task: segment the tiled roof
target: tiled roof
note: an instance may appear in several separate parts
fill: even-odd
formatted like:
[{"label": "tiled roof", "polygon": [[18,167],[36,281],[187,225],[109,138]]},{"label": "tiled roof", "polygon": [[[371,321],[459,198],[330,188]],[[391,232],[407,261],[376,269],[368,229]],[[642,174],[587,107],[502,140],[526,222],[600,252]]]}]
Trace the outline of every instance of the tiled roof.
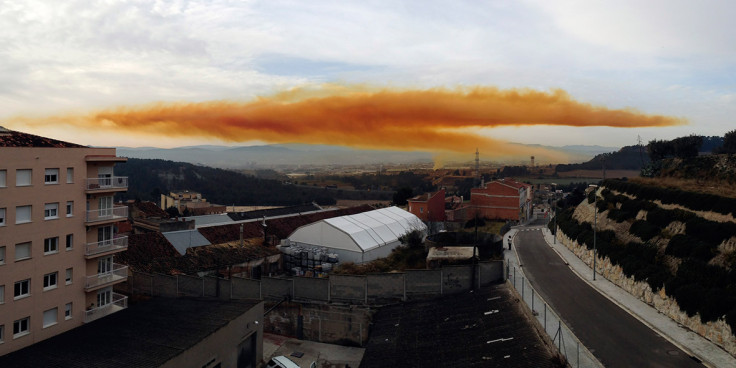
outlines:
[{"label": "tiled roof", "polygon": [[171,217],[166,211],[162,210],[159,206],[152,202],[148,201],[142,201],[140,202],[135,202],[131,205],[136,208],[140,213],[145,214],[145,217],[157,217],[167,219]]},{"label": "tiled roof", "polygon": [[0,126],[0,147],[36,147],[59,148],[86,148],[86,146],[76,144],[57,140],[26,133],[8,130]]},{"label": "tiled roof", "polygon": [[285,207],[242,212],[233,212],[228,214],[234,221],[238,221],[252,219],[259,219],[264,217],[283,216],[283,215],[296,214],[321,210],[321,208],[314,204],[307,204],[305,205],[301,205]]},{"label": "tiled roof", "polygon": [[[285,239],[295,230],[299,227],[305,225],[325,219],[335,217],[360,213],[373,210],[371,206],[365,205],[342,209],[271,219],[266,221],[267,227],[267,234],[275,236],[279,239]],[[240,224],[229,224],[227,225],[206,227],[198,229],[203,236],[213,244],[220,244],[238,240],[240,236]],[[244,238],[255,238],[263,236],[263,228],[260,221],[243,223]]]},{"label": "tiled roof", "polygon": [[128,250],[116,256],[116,260],[129,266],[136,271],[151,273],[178,274],[192,274],[198,272],[221,268],[227,265],[243,263],[281,253],[277,249],[258,245],[247,245],[242,248],[234,244],[213,245],[189,248],[186,254],[182,256],[161,233],[154,233],[138,234],[129,236]]},{"label": "tiled roof", "polygon": [[421,201],[425,202],[429,199],[430,195],[430,193],[425,193],[420,195],[418,195],[408,200],[411,201]]},{"label": "tiled roof", "polygon": [[158,367],[189,349],[259,304],[255,301],[207,299],[203,298],[154,298],[113,314],[37,343],[28,347],[0,357],[0,367],[6,368],[25,367],[57,367],[76,368],[99,367]]},{"label": "tiled roof", "polygon": [[176,250],[162,234],[157,232],[152,232],[143,234],[133,234],[128,237],[128,247],[126,251],[120,253],[115,256],[116,261],[128,265],[136,271],[149,272],[153,272],[152,267],[161,259],[167,260],[170,258],[180,257],[180,255]]}]

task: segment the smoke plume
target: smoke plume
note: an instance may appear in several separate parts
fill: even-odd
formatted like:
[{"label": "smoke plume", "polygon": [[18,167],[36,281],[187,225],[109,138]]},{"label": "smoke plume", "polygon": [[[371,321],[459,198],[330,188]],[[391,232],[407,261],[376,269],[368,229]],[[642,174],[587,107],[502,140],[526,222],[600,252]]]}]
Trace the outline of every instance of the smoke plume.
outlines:
[{"label": "smoke plume", "polygon": [[[503,156],[535,154],[534,150],[474,133],[474,129],[508,126],[552,125],[582,127],[602,126],[623,128],[640,127],[659,127],[684,124],[684,120],[667,116],[643,114],[632,109],[610,109],[576,101],[562,89],[546,92],[524,89],[503,90],[491,87],[448,89],[441,88],[421,90],[399,89],[373,89],[362,86],[322,86],[316,89],[296,89],[246,102],[224,101],[189,103],[161,103],[142,106],[121,107],[99,111],[87,115],[63,116],[44,119],[24,119],[27,125],[64,124],[86,129],[101,129],[117,132],[165,136],[213,138],[233,142],[258,140],[273,143],[299,143],[339,145],[363,148],[402,150],[418,150],[452,154],[473,152],[477,146],[486,154]],[[539,156],[550,153],[537,150]]]}]

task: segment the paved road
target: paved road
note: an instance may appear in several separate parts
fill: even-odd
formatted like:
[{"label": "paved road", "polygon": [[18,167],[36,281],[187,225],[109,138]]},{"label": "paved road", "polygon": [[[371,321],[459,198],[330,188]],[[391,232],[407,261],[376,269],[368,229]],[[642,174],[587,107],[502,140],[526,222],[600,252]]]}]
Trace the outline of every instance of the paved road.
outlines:
[{"label": "paved road", "polygon": [[525,273],[534,287],[567,324],[586,347],[607,367],[704,367],[688,355],[603,296],[578,277],[546,243],[540,230],[520,230],[516,236],[514,243]]}]

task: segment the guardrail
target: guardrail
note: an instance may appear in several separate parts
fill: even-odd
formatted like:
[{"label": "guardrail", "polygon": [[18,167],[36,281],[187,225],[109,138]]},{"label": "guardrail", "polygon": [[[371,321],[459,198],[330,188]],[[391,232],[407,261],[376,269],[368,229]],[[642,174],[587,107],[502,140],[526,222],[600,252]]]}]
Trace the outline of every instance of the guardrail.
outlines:
[{"label": "guardrail", "polygon": [[107,252],[117,250],[127,249],[128,245],[128,236],[124,236],[108,240],[92,243],[87,243],[86,245],[85,256],[90,256]]},{"label": "guardrail", "polygon": [[112,302],[103,306],[91,309],[85,311],[84,323],[88,323],[97,319],[119,311],[127,308],[128,297],[121,294],[116,293],[112,293]]},{"label": "guardrail", "polygon": [[125,219],[128,217],[128,206],[122,206],[120,207],[114,207],[106,209],[96,210],[88,210],[86,214],[86,222],[90,223],[108,221],[110,220]]},{"label": "guardrail", "polygon": [[110,272],[101,273],[86,277],[85,289],[89,289],[97,287],[115,283],[127,279],[128,273],[128,266],[120,265],[122,264],[113,263],[113,268]]},{"label": "guardrail", "polygon": [[92,191],[99,190],[101,191],[113,189],[128,189],[128,177],[120,177],[112,176],[114,177],[100,178],[90,178],[86,179],[85,190]]}]

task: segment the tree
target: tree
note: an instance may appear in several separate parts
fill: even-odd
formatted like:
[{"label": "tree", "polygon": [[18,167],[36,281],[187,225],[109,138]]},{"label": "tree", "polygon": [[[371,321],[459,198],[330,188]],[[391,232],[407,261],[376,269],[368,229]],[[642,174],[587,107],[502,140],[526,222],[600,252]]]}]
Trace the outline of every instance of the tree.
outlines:
[{"label": "tree", "polygon": [[408,203],[408,199],[413,197],[413,192],[412,188],[406,187],[400,189],[394,194],[393,199],[393,204],[402,206],[407,204]]},{"label": "tree", "polygon": [[691,135],[689,136],[677,138],[671,141],[674,149],[674,154],[679,158],[686,159],[684,158],[696,157],[703,143],[703,136]]},{"label": "tree", "polygon": [[422,246],[424,237],[421,231],[417,230],[413,230],[405,234],[398,239],[402,244],[407,246],[410,248],[418,248]]},{"label": "tree", "polygon": [[175,217],[179,217],[180,215],[179,211],[176,207],[172,206],[170,207],[169,207],[165,210],[169,215],[169,216],[173,218]]},{"label": "tree", "polygon": [[736,130],[732,130],[732,131],[727,132],[724,136],[723,144],[721,150],[722,153],[736,153]]}]

